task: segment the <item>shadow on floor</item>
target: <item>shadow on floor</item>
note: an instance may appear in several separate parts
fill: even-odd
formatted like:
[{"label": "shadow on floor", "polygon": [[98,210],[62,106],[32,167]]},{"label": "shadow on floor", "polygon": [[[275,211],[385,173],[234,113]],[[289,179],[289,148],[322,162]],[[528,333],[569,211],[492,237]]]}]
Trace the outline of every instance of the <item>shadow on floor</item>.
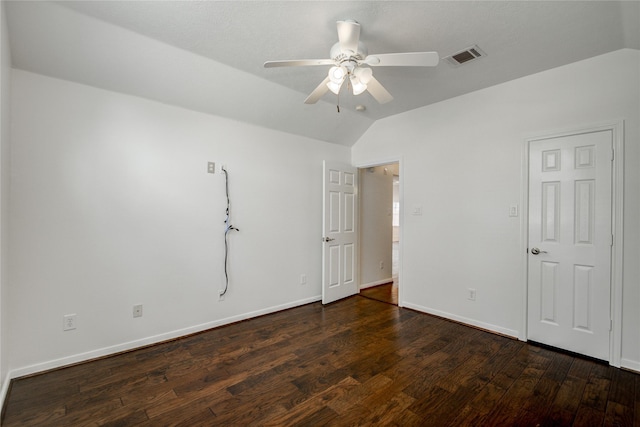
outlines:
[{"label": "shadow on floor", "polygon": [[398,289],[397,282],[395,279],[393,282],[364,289],[360,290],[360,295],[367,298],[383,302],[394,305],[398,305]]}]

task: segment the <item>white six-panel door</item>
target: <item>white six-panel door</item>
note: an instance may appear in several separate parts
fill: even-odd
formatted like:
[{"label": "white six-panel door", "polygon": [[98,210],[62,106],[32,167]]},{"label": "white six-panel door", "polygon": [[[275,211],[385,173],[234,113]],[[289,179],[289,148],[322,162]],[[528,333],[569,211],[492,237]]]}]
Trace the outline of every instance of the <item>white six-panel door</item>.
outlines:
[{"label": "white six-panel door", "polygon": [[347,165],[328,162],[323,162],[323,215],[322,302],[326,304],[358,293],[357,272],[356,264],[357,256],[356,248],[357,238],[357,169]]},{"label": "white six-panel door", "polygon": [[530,141],[529,150],[528,320],[528,339],[605,360],[609,360],[611,283],[612,207],[612,132],[608,130]]}]

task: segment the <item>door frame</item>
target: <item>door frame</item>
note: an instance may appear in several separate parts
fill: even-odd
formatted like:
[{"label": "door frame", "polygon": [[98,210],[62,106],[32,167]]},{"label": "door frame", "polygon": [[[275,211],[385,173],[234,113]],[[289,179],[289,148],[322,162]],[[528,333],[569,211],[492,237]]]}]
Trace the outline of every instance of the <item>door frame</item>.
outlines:
[{"label": "door frame", "polygon": [[609,344],[609,364],[619,368],[621,364],[622,336],[622,318],[623,244],[624,160],[624,120],[618,120],[536,135],[527,138],[522,142],[521,191],[521,251],[523,294],[522,327],[518,338],[522,341],[528,341],[528,269],[529,265],[528,246],[528,235],[529,223],[528,212],[529,190],[529,152],[530,144],[536,141],[608,130],[612,132],[614,156],[612,163],[612,214],[611,218],[612,222],[613,243],[611,253],[611,305],[610,309],[611,323],[611,330]]},{"label": "door frame", "polygon": [[[402,156],[372,160],[356,164],[353,166],[359,169],[363,169],[395,163],[398,163],[399,183],[399,229],[398,262],[398,307],[403,307],[403,289],[401,277],[402,277],[403,244],[404,240],[404,225],[403,212],[404,188],[403,177],[404,173],[403,168],[403,161]],[[358,273],[360,267],[361,227],[359,227],[357,232],[358,244],[357,253]],[[359,222],[361,219],[362,211],[360,208],[358,218]],[[361,275],[358,275],[358,289],[361,285],[360,280]],[[362,199],[360,196],[359,202],[360,204]]]}]

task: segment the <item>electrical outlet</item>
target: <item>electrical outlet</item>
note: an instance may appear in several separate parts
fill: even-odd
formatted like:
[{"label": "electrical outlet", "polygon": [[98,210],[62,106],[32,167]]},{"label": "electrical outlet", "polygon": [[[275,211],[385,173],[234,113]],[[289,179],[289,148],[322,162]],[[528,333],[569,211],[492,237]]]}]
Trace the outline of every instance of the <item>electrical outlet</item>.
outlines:
[{"label": "electrical outlet", "polygon": [[63,331],[75,330],[76,328],[76,314],[68,314],[63,316]]},{"label": "electrical outlet", "polygon": [[306,274],[301,274],[300,277],[300,285],[304,285],[307,284],[307,278]]},{"label": "electrical outlet", "polygon": [[379,265],[381,270],[384,269],[384,262],[382,261],[380,261]]},{"label": "electrical outlet", "polygon": [[208,162],[207,167],[207,172],[213,174],[215,173],[215,162]]},{"label": "electrical outlet", "polygon": [[511,205],[509,209],[509,217],[517,217],[518,215],[518,205]]},{"label": "electrical outlet", "polygon": [[133,306],[133,318],[142,317],[143,313],[143,306],[142,304],[138,304]]},{"label": "electrical outlet", "polygon": [[471,288],[468,288],[468,300],[476,301],[476,290]]}]

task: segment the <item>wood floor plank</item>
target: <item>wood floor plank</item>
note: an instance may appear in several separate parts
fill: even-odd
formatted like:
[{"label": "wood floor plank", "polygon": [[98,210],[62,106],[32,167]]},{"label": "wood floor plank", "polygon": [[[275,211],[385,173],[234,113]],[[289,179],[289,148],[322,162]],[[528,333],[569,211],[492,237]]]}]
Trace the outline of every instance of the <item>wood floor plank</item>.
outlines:
[{"label": "wood floor plank", "polygon": [[[447,339],[450,337],[444,337],[441,341],[447,343],[437,351],[446,355],[436,369],[431,368],[414,379],[404,390],[408,395],[418,398],[427,390],[431,388],[432,384],[442,380],[448,376],[455,372],[456,368],[472,356],[472,351],[468,343],[472,341],[475,336],[483,333],[477,330],[469,331],[466,337],[458,337],[458,339]],[[440,347],[439,343],[434,342],[435,347]]]},{"label": "wood floor plank", "polygon": [[343,415],[348,413],[367,396],[384,387],[384,386],[392,381],[391,379],[383,375],[377,375],[363,383],[358,383],[358,385],[350,388],[347,392],[338,397],[327,402],[327,405],[338,414]]},{"label": "wood floor plank", "polygon": [[605,413],[586,405],[581,405],[578,409],[575,416],[573,423],[574,426],[594,427],[598,426],[602,426],[604,422]]},{"label": "wood floor plank", "polygon": [[640,375],[634,375],[635,377],[636,390],[635,391],[635,401],[634,408],[633,425],[636,426],[640,426]]},{"label": "wood floor plank", "polygon": [[111,427],[132,426],[138,426],[144,424],[148,421],[146,414],[143,410],[137,410],[134,412],[128,411],[124,411],[121,413],[114,413],[110,414],[105,418],[82,424],[80,425],[89,426]]},{"label": "wood floor plank", "polygon": [[129,419],[134,419],[138,422],[145,421],[147,417],[143,410],[130,411],[130,409],[123,406],[121,400],[117,398],[106,398],[106,399],[88,404],[84,406],[74,406],[68,405],[63,417],[42,419],[35,423],[27,423],[24,425],[47,425],[58,426],[93,425],[91,424],[100,425],[118,419],[126,418]]},{"label": "wood floor plank", "polygon": [[602,375],[603,370],[597,365],[592,371],[587,382],[582,399],[581,405],[590,407],[601,413],[605,412],[611,381],[606,375]]},{"label": "wood floor plank", "polygon": [[339,417],[338,421],[342,425],[375,426],[386,426],[393,425],[416,399],[401,392],[397,394],[388,396],[383,399],[376,399],[375,403],[369,399],[357,405],[350,411]]},{"label": "wood floor plank", "polygon": [[346,364],[346,368],[350,375],[359,381],[363,382],[389,369],[391,369],[399,363],[402,357],[396,354],[393,347],[383,347],[380,351],[371,355],[363,356],[357,355],[351,363]]},{"label": "wood floor plank", "polygon": [[581,379],[568,375],[562,383],[548,412],[546,418],[547,422],[553,425],[569,425],[572,423],[581,401],[587,382],[585,379]]},{"label": "wood floor plank", "polygon": [[519,346],[515,341],[501,337],[492,337],[493,339],[488,341],[484,339],[476,341],[472,341],[467,345],[470,352],[471,356],[456,367],[445,377],[436,384],[454,393],[458,387],[463,387],[467,389],[477,391],[493,378],[500,367],[514,356]]},{"label": "wood floor plank", "polygon": [[625,370],[617,369],[612,372],[611,386],[609,392],[608,401],[617,403],[625,407],[633,409],[635,402],[635,375]]},{"label": "wood floor plank", "polygon": [[484,420],[488,415],[498,404],[502,399],[506,392],[506,390],[492,383],[487,383],[473,398],[466,402],[464,406],[459,411],[455,418],[447,425],[452,426],[474,426],[485,425]]},{"label": "wood floor plank", "polygon": [[633,409],[627,406],[617,403],[618,402],[609,401],[605,412],[604,425],[607,426],[611,426],[632,425],[634,416]]},{"label": "wood floor plank", "polygon": [[522,408],[529,412],[526,419],[535,420],[541,422],[545,419],[550,410],[560,388],[566,376],[571,364],[571,358],[562,354],[558,354],[553,357],[546,370],[533,389],[532,394],[526,401]]},{"label": "wood floor plank", "polygon": [[524,345],[520,347],[518,352],[503,369],[498,372],[492,380],[492,382],[502,389],[509,389],[514,382],[521,376],[523,371],[527,368],[529,362],[530,350],[529,346]]},{"label": "wood floor plank", "polygon": [[360,291],[361,296],[390,304],[397,305],[398,303],[398,287],[395,281],[390,283],[380,285],[373,287],[367,288]]},{"label": "wood floor plank", "polygon": [[356,296],[325,306],[315,303],[252,319],[110,357],[12,381],[5,408],[2,426],[159,426],[260,425],[308,425],[489,426],[503,425],[578,426],[601,425],[640,426],[640,375],[487,332],[364,297]]},{"label": "wood floor plank", "polygon": [[298,369],[301,362],[299,358],[291,358],[283,363],[272,367],[271,369],[253,373],[241,381],[227,387],[226,390],[234,396],[244,394],[254,394],[258,391],[265,389],[273,389],[278,387],[282,387],[286,384],[291,384],[291,387],[296,387],[289,382],[296,377],[295,373],[297,372],[299,376],[305,374],[306,370],[303,368]]},{"label": "wood floor plank", "polygon": [[150,420],[171,419],[179,419],[181,414],[190,413],[193,411],[197,411],[212,407],[218,403],[229,398],[229,394],[223,389],[216,388],[216,390],[203,389],[196,393],[192,393],[186,396],[181,396],[162,402],[156,402],[144,408],[147,415]]},{"label": "wood floor plank", "polygon": [[210,409],[216,414],[214,423],[209,425],[232,426],[265,425],[269,420],[288,413],[289,409],[277,404],[271,402],[265,403],[262,400],[255,402],[241,398],[233,398],[230,400],[226,401],[227,406],[222,406],[222,404],[217,404]]},{"label": "wood floor plank", "polygon": [[587,381],[595,364],[591,361],[586,359],[578,358],[573,358],[572,364],[567,375],[567,376],[572,377],[583,380]]},{"label": "wood floor plank", "polygon": [[42,405],[39,407],[24,411],[17,411],[12,408],[7,408],[4,415],[4,419],[9,421],[1,423],[3,425],[12,425],[7,423],[13,422],[13,425],[30,426],[53,426],[62,421],[66,415],[66,409],[64,405],[59,403],[54,404]]},{"label": "wood floor plank", "polygon": [[329,412],[324,409],[329,409],[328,402],[336,399],[340,399],[351,390],[355,387],[360,386],[359,382],[351,377],[346,377],[331,386],[295,406],[285,413],[271,419],[266,423],[269,425],[289,425],[297,423],[301,424],[314,425],[324,419],[324,424],[338,415],[332,408]]},{"label": "wood floor plank", "polygon": [[408,356],[415,353],[418,349],[427,345],[434,341],[441,335],[445,325],[452,323],[436,318],[419,315],[409,310],[405,310],[406,314],[411,312],[412,316],[407,318],[399,325],[392,325],[384,329],[379,330],[376,335],[381,339],[385,339],[394,343],[398,348],[397,353],[403,356]]},{"label": "wood floor plank", "polygon": [[425,420],[423,425],[430,426],[447,425],[442,418],[446,416],[447,408],[447,402],[451,399],[452,393],[438,386],[430,386],[423,389],[420,394],[416,396],[416,400],[408,409],[420,416]]},{"label": "wood floor plank", "polygon": [[501,339],[501,347],[492,355],[487,355],[488,358],[482,363],[472,368],[468,375],[463,375],[460,379],[462,385],[468,388],[478,391],[485,385],[490,382],[505,368],[518,352],[522,346],[522,344],[514,340],[507,339],[503,337],[497,337]]},{"label": "wood floor plank", "polygon": [[349,376],[347,369],[335,369],[331,366],[327,366],[328,369],[321,371],[316,371],[312,373],[308,373],[300,377],[293,380],[292,382],[304,395],[311,396],[326,389],[328,384],[334,384]]},{"label": "wood floor plank", "polygon": [[337,414],[330,408],[315,399],[311,399],[303,404],[298,405],[284,413],[278,416],[272,418],[266,421],[265,425],[270,426],[297,425],[312,425],[323,424],[336,417]]}]

